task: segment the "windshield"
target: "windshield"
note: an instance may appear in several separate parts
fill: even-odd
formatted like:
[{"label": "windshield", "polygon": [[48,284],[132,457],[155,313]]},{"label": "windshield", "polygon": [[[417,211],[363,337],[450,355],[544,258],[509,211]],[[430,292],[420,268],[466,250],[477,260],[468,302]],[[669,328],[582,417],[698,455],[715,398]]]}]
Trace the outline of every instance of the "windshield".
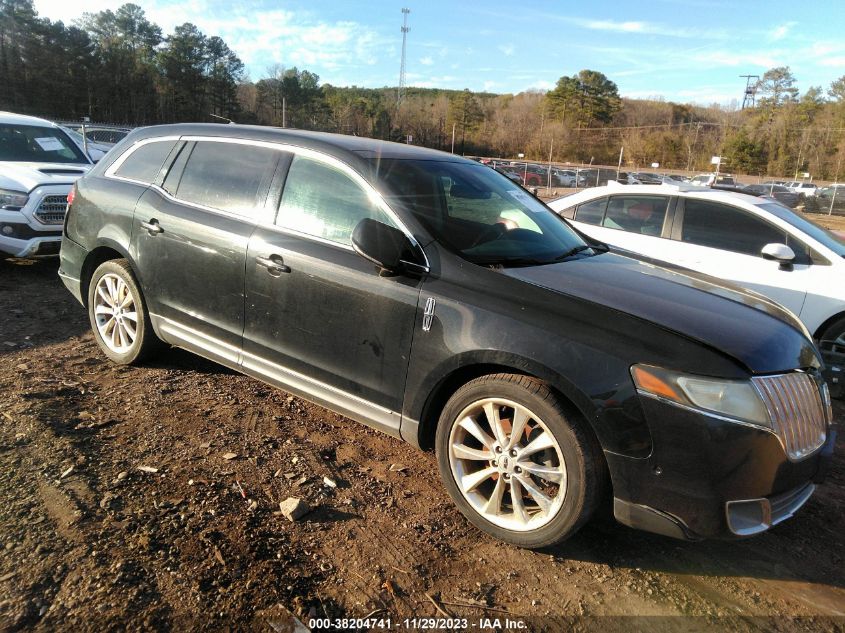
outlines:
[{"label": "windshield", "polygon": [[845,257],[845,241],[821,226],[810,220],[799,215],[790,209],[778,203],[769,202],[760,204],[758,206],[788,223],[792,226],[806,234],[831,250],[838,255]]},{"label": "windshield", "polygon": [[0,161],[55,163],[79,163],[90,164],[78,146],[61,130],[51,127],[10,124],[0,124]]},{"label": "windshield", "polygon": [[555,214],[527,192],[494,170],[484,166],[456,162],[383,159],[378,164],[379,178],[388,185],[384,194],[389,203],[404,206],[424,225],[437,241],[467,260],[482,265],[520,266],[545,264],[575,256],[580,253],[593,254],[590,246]]}]

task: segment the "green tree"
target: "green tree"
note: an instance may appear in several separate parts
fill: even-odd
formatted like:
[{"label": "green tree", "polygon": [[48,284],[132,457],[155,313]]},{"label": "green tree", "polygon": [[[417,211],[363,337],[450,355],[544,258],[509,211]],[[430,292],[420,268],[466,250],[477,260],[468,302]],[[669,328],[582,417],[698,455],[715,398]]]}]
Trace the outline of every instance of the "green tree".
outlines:
[{"label": "green tree", "polygon": [[451,128],[453,124],[460,133],[461,142],[460,149],[460,153],[464,154],[466,134],[477,130],[484,118],[484,114],[477,99],[474,94],[467,89],[454,94],[450,100],[447,113],[447,125]]},{"label": "green tree", "polygon": [[546,95],[546,101],[552,113],[565,123],[567,118],[574,119],[579,126],[588,126],[594,123],[609,123],[620,109],[622,104],[617,85],[600,72],[585,69],[580,71],[577,76],[564,76],[559,79],[555,88]]},{"label": "green tree", "polygon": [[845,103],[845,75],[832,82],[828,91],[828,95],[834,100],[841,103]]},{"label": "green tree", "polygon": [[767,158],[764,147],[754,142],[749,136],[745,129],[741,129],[726,141],[722,154],[732,171],[748,174],[756,174],[763,173],[766,169]]},{"label": "green tree", "polygon": [[760,96],[759,105],[765,109],[776,108],[797,100],[798,90],[794,85],[796,81],[789,66],[768,69],[757,84],[757,92]]}]

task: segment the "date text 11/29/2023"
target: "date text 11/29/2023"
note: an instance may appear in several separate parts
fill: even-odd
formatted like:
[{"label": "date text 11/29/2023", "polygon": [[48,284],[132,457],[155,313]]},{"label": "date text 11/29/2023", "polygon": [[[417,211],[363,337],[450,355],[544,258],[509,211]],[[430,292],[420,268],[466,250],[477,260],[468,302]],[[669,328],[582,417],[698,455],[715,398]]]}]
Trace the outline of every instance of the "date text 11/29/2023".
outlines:
[{"label": "date text 11/29/2023", "polygon": [[475,630],[479,631],[510,630],[527,630],[527,625],[524,621],[517,619],[490,617],[485,617],[476,619],[462,618],[450,618],[418,617],[398,619],[369,617],[371,618],[312,618],[308,620],[308,627],[313,630],[327,629],[338,630],[400,630],[404,629],[415,630],[445,630],[462,631]]}]

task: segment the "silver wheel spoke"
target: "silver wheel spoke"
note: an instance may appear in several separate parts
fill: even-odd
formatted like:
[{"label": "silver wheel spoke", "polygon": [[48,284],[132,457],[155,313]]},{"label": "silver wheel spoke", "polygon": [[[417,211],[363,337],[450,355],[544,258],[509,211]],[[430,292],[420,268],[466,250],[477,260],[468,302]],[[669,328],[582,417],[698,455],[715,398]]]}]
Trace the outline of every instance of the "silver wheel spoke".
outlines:
[{"label": "silver wheel spoke", "polygon": [[497,515],[501,513],[501,503],[507,485],[503,477],[499,477],[497,481],[493,492],[484,509],[486,513]]},{"label": "silver wheel spoke", "polygon": [[498,407],[493,403],[489,402],[484,404],[484,410],[489,424],[498,444],[503,447],[506,443],[506,436],[500,417]]},{"label": "silver wheel spoke", "polygon": [[106,305],[113,307],[114,303],[108,293],[107,289],[102,286],[103,285],[98,285],[97,289],[97,293],[102,299]]},{"label": "silver wheel spoke", "polygon": [[114,310],[109,306],[101,304],[97,304],[95,307],[95,315],[106,315],[111,316],[114,314]]},{"label": "silver wheel spoke", "polygon": [[518,444],[520,439],[524,432],[525,427],[529,419],[528,413],[522,409],[515,409],[514,416],[512,423],[512,428],[509,441],[506,448],[509,449]]},{"label": "silver wheel spoke", "polygon": [[474,437],[486,447],[491,450],[494,443],[494,440],[484,431],[480,427],[472,418],[466,417],[459,424],[460,426]]},{"label": "silver wheel spoke", "polygon": [[520,451],[520,456],[527,456],[546,449],[554,447],[554,441],[549,433],[544,431],[532,441],[525,448]]},{"label": "silver wheel spoke", "polygon": [[490,450],[470,448],[463,444],[453,445],[453,453],[456,458],[480,461],[487,461],[494,458],[494,453]]},{"label": "silver wheel spoke", "polygon": [[126,321],[127,319],[136,323],[138,319],[137,314],[136,312],[125,312],[123,313],[123,317]]},{"label": "silver wheel spoke", "polygon": [[124,320],[123,324],[123,328],[125,332],[129,339],[129,344],[133,343],[136,335],[136,331],[135,327],[131,325],[128,321]]},{"label": "silver wheel spoke", "polygon": [[510,492],[514,516],[516,520],[523,524],[528,521],[528,516],[525,510],[521,488],[519,482],[516,478],[512,478],[510,484]]},{"label": "silver wheel spoke", "polygon": [[526,477],[517,477],[520,484],[534,500],[543,512],[544,514],[548,512],[552,504],[553,499],[542,492]]},{"label": "silver wheel spoke", "polygon": [[530,462],[520,462],[520,466],[526,471],[550,482],[557,483],[561,483],[564,478],[564,474],[559,467],[552,467],[540,465]]},{"label": "silver wheel spoke", "polygon": [[477,488],[482,483],[490,478],[499,471],[494,467],[489,467],[479,471],[469,474],[463,476],[461,480],[461,485],[465,492],[471,492]]}]

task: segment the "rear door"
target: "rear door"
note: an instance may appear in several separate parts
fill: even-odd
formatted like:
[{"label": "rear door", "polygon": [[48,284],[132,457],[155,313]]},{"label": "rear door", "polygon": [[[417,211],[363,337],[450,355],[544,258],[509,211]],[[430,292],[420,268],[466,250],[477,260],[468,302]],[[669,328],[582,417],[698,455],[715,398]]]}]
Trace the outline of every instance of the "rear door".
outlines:
[{"label": "rear door", "polygon": [[244,321],[244,272],[247,244],[263,206],[280,152],[271,148],[228,139],[204,139],[186,142],[161,185],[149,188],[136,205],[132,241],[140,279],[156,329],[169,341],[231,364],[239,361]]},{"label": "rear door", "polygon": [[368,218],[399,226],[378,195],[357,173],[333,158],[313,152],[295,153],[286,175],[276,214],[269,226],[259,226],[249,243],[246,265],[246,304],[243,369],[296,392],[395,435],[398,431],[407,367],[422,278],[400,275],[383,277],[375,265],[355,253],[351,245],[352,231],[360,220]]},{"label": "rear door", "polygon": [[[788,236],[785,231],[747,210],[723,203],[686,197],[679,205],[672,239],[666,246],[667,258],[691,269],[731,281],[765,295],[785,306],[797,315],[801,312],[809,282],[810,256],[803,244]],[[782,268],[777,261],[764,260],[760,253],[763,247],[770,243],[785,243],[796,252],[796,262],[792,267]]]}]

